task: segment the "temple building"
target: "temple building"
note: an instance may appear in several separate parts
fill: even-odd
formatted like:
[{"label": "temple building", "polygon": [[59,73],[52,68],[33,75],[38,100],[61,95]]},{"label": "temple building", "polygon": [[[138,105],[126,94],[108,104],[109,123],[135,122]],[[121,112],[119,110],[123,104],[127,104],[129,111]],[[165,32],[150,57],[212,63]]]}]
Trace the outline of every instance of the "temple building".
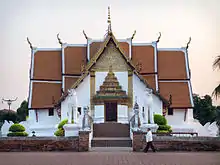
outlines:
[{"label": "temple building", "polygon": [[[30,70],[29,101],[29,113],[30,129],[35,131],[37,136],[53,136],[58,123],[62,120],[71,118],[72,122],[82,125],[82,117],[84,113],[83,108],[88,106],[89,114],[93,120],[94,137],[100,135],[104,132],[110,131],[121,133],[125,129],[129,128],[129,123],[134,113],[133,108],[137,102],[139,109],[140,123],[154,124],[153,118],[153,114],[160,114],[165,116],[168,120],[168,124],[172,126],[173,130],[180,131],[196,131],[189,127],[187,123],[189,119],[193,119],[193,102],[190,72],[187,47],[179,48],[158,48],[158,44],[160,36],[154,42],[148,43],[135,43],[133,40],[135,33],[130,38],[122,39],[116,39],[113,33],[111,26],[110,14],[109,13],[108,24],[108,31],[104,38],[99,40],[93,39],[89,37],[84,33],[86,40],[86,44],[74,44],[64,43],[58,38],[61,48],[36,48],[31,46],[31,65]],[[110,123],[119,124],[112,130]],[[118,132],[117,128],[122,130]]]}]

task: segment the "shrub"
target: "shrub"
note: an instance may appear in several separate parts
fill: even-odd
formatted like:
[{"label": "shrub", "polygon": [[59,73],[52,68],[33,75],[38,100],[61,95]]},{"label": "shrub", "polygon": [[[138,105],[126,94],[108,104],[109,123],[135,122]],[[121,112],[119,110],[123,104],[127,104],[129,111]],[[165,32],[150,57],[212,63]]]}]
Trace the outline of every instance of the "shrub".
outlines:
[{"label": "shrub", "polygon": [[[59,123],[58,128],[58,130],[53,134],[56,136],[64,136],[65,134],[65,132],[63,126],[68,123],[68,119],[64,119],[66,120],[63,120]],[[73,119],[72,122],[73,123],[74,123]]]},{"label": "shrub", "polygon": [[56,136],[64,136],[64,130],[61,128],[57,130],[54,134]]},{"label": "shrub", "polygon": [[167,130],[157,130],[157,133],[171,133]]},{"label": "shrub", "polygon": [[10,137],[17,136],[28,136],[28,133],[24,132],[11,132],[6,135]]},{"label": "shrub", "polygon": [[23,125],[19,124],[15,124],[11,125],[11,127],[9,129],[9,131],[14,132],[24,132],[25,131],[25,127]]},{"label": "shrub", "polygon": [[154,122],[159,125],[166,125],[167,123],[167,121],[165,117],[159,114],[155,114],[154,117]]},{"label": "shrub", "polygon": [[171,126],[167,125],[159,125],[158,131],[159,130],[171,130]]},{"label": "shrub", "polygon": [[8,136],[28,136],[28,133],[25,132],[25,127],[23,125],[16,123],[12,125],[11,126],[9,129],[10,132],[6,135]]},{"label": "shrub", "polygon": [[63,126],[68,123],[68,119],[64,119],[66,120],[61,121],[58,126],[58,129],[63,129]]}]

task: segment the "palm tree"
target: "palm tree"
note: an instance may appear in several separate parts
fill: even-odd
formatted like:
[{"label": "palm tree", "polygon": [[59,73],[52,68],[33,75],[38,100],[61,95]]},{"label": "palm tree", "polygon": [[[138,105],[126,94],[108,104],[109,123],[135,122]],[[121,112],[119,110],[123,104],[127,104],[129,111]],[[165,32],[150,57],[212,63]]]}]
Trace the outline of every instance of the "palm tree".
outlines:
[{"label": "palm tree", "polygon": [[[217,56],[213,64],[213,68],[216,69],[220,69],[220,55],[218,56]],[[214,96],[217,98],[220,97],[220,83],[214,90],[212,94]]]}]

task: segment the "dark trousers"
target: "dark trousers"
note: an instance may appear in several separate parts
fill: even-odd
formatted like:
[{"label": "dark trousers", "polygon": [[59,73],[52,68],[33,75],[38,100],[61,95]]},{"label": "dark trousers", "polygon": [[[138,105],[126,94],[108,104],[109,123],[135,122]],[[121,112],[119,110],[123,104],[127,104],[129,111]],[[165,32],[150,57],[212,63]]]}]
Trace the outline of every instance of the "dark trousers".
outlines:
[{"label": "dark trousers", "polygon": [[155,152],[155,149],[153,144],[151,140],[150,142],[147,142],[147,144],[143,151],[146,152],[148,151],[149,147],[151,147],[152,151]]}]

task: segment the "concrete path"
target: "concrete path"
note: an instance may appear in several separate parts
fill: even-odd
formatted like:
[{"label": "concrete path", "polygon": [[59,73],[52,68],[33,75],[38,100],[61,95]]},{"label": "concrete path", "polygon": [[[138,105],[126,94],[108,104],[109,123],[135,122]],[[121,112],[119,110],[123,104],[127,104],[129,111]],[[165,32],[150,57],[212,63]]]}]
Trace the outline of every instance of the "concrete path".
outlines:
[{"label": "concrete path", "polygon": [[181,152],[160,152],[154,153],[150,152],[146,154],[144,153],[139,153],[129,152],[125,150],[123,151],[117,151],[112,149],[110,150],[96,150],[93,152],[76,153],[72,152],[16,152],[0,152],[0,165],[220,165],[220,152],[185,152],[187,153]]}]

